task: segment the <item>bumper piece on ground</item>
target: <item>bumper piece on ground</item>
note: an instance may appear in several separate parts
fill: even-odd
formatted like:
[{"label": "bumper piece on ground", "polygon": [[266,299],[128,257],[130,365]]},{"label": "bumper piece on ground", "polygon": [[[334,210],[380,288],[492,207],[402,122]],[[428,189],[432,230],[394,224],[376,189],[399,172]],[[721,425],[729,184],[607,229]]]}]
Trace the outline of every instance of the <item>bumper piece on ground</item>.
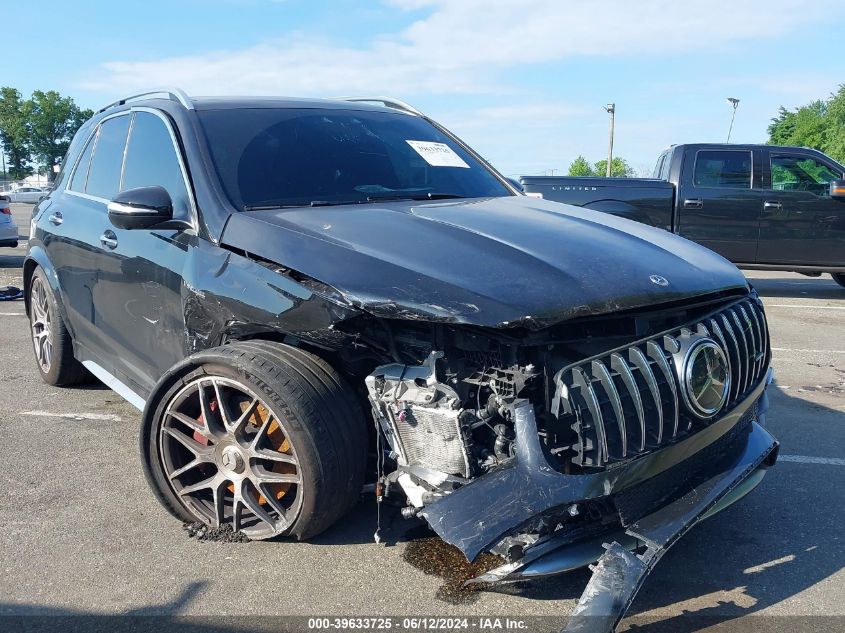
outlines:
[{"label": "bumper piece on ground", "polygon": [[644,554],[634,554],[615,541],[606,547],[606,551],[594,568],[594,572],[571,616],[563,633],[605,633],[613,631],[628,609],[645,579],[666,551],[690,529],[733,493],[741,489],[744,482],[760,468],[772,465],[776,459],[779,443],[762,427],[754,422],[745,449],[731,465],[676,501],[639,520],[625,531],[627,535],[644,543],[646,547]]}]

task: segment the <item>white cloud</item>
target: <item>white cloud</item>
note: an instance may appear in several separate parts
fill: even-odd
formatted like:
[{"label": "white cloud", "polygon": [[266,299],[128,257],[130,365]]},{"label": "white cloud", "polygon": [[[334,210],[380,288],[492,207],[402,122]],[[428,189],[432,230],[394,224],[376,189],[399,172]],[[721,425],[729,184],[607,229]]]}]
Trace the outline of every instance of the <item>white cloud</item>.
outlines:
[{"label": "white cloud", "polygon": [[817,0],[812,11],[806,11],[803,0],[716,0],[681,2],[670,0],[605,0],[599,3],[582,0],[534,0],[516,3],[499,0],[392,0],[388,3],[400,10],[426,10],[428,14],[400,32],[386,34],[360,47],[342,47],[296,34],[240,50],[219,50],[200,54],[147,61],[119,60],[106,62],[81,83],[85,89],[116,94],[152,86],[179,85],[192,94],[289,94],[318,95],[377,91],[401,94],[502,93],[504,71],[532,63],[561,61],[584,56],[612,56],[651,53],[677,54],[691,50],[716,47],[751,38],[774,38],[804,23],[823,19],[836,0]]}]

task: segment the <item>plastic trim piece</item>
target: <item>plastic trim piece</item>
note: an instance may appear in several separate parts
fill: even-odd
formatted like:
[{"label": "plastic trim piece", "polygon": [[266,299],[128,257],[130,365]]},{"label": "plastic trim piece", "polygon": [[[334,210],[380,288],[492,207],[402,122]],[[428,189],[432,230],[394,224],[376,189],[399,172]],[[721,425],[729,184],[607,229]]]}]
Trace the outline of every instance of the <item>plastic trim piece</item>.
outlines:
[{"label": "plastic trim piece", "polygon": [[128,402],[141,411],[143,411],[146,404],[145,400],[133,391],[126,385],[102,367],[93,361],[86,360],[81,363],[91,373]]}]

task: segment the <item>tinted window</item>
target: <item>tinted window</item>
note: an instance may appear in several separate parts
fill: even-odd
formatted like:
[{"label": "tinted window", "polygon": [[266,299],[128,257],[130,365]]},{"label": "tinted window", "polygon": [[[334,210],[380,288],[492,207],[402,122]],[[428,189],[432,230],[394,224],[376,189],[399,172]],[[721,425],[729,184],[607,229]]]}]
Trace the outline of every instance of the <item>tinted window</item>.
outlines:
[{"label": "tinted window", "polygon": [[146,112],[137,112],[131,129],[126,155],[122,190],[155,185],[164,187],[168,192],[173,202],[174,216],[183,219],[189,217],[189,199],[182,172],[169,131],[164,122],[156,115]]},{"label": "tinted window", "polygon": [[653,178],[662,178],[662,173],[664,162],[666,158],[667,154],[665,152],[659,156],[652,175]]},{"label": "tinted window", "polygon": [[86,192],[92,195],[108,199],[113,198],[119,191],[121,169],[130,118],[129,116],[120,116],[108,120],[101,124],[97,142],[95,147],[87,182]]},{"label": "tinted window", "polygon": [[199,111],[214,163],[225,191],[237,207],[303,205],[315,201],[331,203],[363,202],[381,197],[422,198],[430,194],[449,194],[462,197],[508,196],[513,194],[492,174],[459,145],[422,118],[400,113],[326,109],[266,108]]},{"label": "tinted window", "polygon": [[96,140],[96,133],[89,140],[79,160],[73,176],[68,187],[71,191],[84,192],[89,168],[90,160]]},{"label": "tinted window", "polygon": [[820,195],[829,195],[829,183],[842,177],[841,173],[810,157],[798,155],[773,155],[771,159],[772,189],[787,191],[806,191]]},{"label": "tinted window", "polygon": [[751,187],[752,164],[751,151],[714,151],[706,150],[698,152],[695,165],[694,176],[694,184],[698,187],[732,188],[747,189]]}]

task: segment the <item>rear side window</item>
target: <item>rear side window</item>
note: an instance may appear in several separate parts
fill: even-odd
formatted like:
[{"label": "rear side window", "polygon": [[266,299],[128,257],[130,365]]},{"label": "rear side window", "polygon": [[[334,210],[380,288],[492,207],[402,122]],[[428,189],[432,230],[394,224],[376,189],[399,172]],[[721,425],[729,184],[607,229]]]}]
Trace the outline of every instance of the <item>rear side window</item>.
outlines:
[{"label": "rear side window", "polygon": [[189,217],[189,197],[182,171],[170,133],[165,123],[156,115],[146,112],[136,112],[128,143],[124,170],[122,190],[159,185],[167,190],[173,202],[174,217],[185,220]]},{"label": "rear side window", "polygon": [[96,141],[97,135],[93,134],[89,140],[79,160],[68,188],[70,191],[84,192],[92,153]]},{"label": "rear side window", "polygon": [[107,120],[101,124],[97,142],[92,159],[85,191],[91,195],[111,200],[119,191],[123,157],[129,125],[130,117],[124,115]]},{"label": "rear side window", "polygon": [[653,171],[652,176],[654,178],[662,178],[663,167],[667,156],[667,152],[665,152],[659,156],[656,164]]},{"label": "rear side window", "polygon": [[696,159],[694,173],[694,186],[699,187],[744,189],[751,189],[752,165],[752,155],[750,151],[728,150],[703,150],[698,152]]}]

